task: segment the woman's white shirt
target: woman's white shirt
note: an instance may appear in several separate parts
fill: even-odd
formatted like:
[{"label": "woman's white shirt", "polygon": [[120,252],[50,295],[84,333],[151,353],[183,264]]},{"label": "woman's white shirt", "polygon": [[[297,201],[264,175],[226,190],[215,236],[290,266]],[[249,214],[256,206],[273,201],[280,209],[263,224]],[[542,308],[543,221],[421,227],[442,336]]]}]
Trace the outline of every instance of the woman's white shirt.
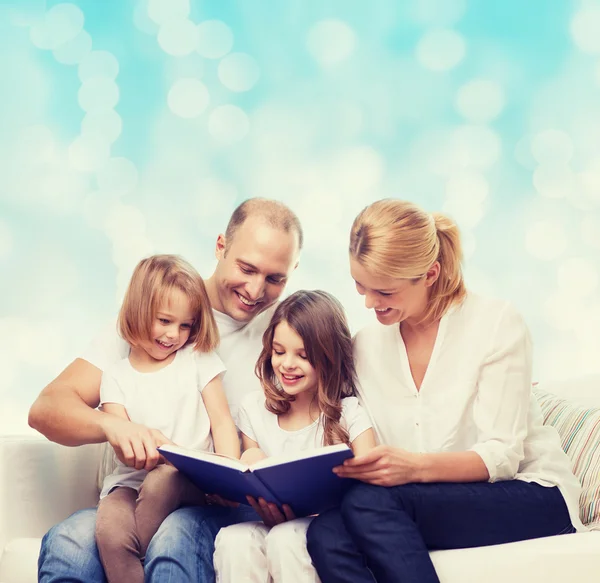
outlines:
[{"label": "woman's white shirt", "polygon": [[[247,395],[243,401],[239,412],[238,427],[244,434],[257,443],[259,448],[269,457],[277,455],[295,453],[314,448],[322,447],[324,443],[324,431],[321,417],[312,424],[298,430],[291,431],[280,428],[278,416],[266,409],[264,392],[260,391]],[[362,433],[373,426],[365,411],[360,405],[356,397],[342,398],[342,412],[340,423],[347,432],[351,443]]]},{"label": "woman's white shirt", "polygon": [[369,414],[380,443],[416,452],[445,452],[474,451],[481,457],[489,472],[490,481],[517,479],[559,488],[566,502],[574,528],[585,530],[579,518],[580,485],[571,470],[570,461],[561,448],[559,437],[554,428],[543,425],[541,411],[531,389],[532,353],[530,336],[523,319],[508,302],[482,297],[469,293],[461,305],[453,307],[442,317],[430,361],[420,389],[416,389],[399,326],[372,325],[358,332],[355,338],[354,349],[359,385],[359,398]]}]

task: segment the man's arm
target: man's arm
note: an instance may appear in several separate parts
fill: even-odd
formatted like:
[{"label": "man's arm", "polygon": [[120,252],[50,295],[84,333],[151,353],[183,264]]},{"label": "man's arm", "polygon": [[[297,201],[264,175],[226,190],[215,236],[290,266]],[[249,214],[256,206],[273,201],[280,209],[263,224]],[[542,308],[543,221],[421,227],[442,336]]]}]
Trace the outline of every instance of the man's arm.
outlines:
[{"label": "man's arm", "polygon": [[28,420],[30,426],[44,435],[50,440],[64,445],[73,446],[91,443],[98,443],[108,440],[103,423],[107,415],[97,410],[100,398],[100,383],[102,374],[101,370],[83,359],[76,359],[53,380],[49,385],[44,388],[30,409]]},{"label": "man's arm", "polygon": [[109,441],[119,459],[128,466],[149,470],[153,468],[159,460],[157,446],[171,442],[161,432],[96,409],[100,400],[100,387],[102,371],[84,359],[76,359],[53,381],[43,390],[32,406],[29,413],[29,425],[43,434],[49,439],[63,445],[72,446]]}]

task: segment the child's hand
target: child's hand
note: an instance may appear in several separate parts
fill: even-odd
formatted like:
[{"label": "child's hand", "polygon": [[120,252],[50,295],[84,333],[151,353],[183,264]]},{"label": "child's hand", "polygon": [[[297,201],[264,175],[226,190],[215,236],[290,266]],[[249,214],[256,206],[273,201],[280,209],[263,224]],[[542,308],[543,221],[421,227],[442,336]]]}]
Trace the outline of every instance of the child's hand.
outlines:
[{"label": "child's hand", "polygon": [[290,506],[286,504],[282,505],[281,510],[276,504],[267,502],[262,497],[257,500],[251,496],[247,496],[247,500],[263,521],[266,526],[271,527],[284,522],[295,519],[296,517]]},{"label": "child's hand", "polygon": [[205,494],[205,498],[207,505],[217,505],[226,507],[237,508],[239,505],[239,503],[228,500],[218,495],[214,494]]},{"label": "child's hand", "polygon": [[157,465],[159,459],[158,446],[173,443],[161,432],[116,416],[106,414],[103,420],[103,427],[107,440],[113,448],[120,461],[128,466],[149,471]]},{"label": "child's hand", "polygon": [[240,461],[247,464],[247,465],[251,465],[268,457],[261,449],[256,447],[252,447],[244,451],[240,459]]}]

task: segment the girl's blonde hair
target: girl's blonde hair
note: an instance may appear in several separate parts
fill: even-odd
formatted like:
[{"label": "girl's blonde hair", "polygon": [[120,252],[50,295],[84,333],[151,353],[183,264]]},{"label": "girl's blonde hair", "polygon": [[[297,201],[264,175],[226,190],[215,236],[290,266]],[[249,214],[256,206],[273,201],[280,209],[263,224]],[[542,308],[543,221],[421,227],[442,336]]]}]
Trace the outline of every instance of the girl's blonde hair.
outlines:
[{"label": "girl's blonde hair", "polygon": [[134,271],[123,301],[118,320],[118,328],[120,335],[132,346],[151,341],[153,323],[162,301],[173,290],[177,289],[184,293],[189,300],[194,319],[186,345],[194,344],[196,350],[203,352],[214,350],[219,342],[219,334],[203,280],[196,270],[185,260],[175,255],[154,255],[139,262]]},{"label": "girl's blonde hair", "polygon": [[440,274],[429,290],[429,303],[422,321],[437,321],[453,303],[459,303],[464,299],[466,292],[461,266],[462,254],[460,235],[457,225],[448,217],[439,213],[429,214],[413,203],[394,199],[383,199],[368,206],[357,216],[352,226],[349,253],[368,271],[376,276],[417,280],[423,277],[437,260],[440,265]]},{"label": "girl's blonde hair", "polygon": [[312,291],[302,290],[294,293],[279,304],[273,315],[270,323],[263,336],[263,348],[256,366],[256,373],[262,383],[266,398],[266,409],[277,415],[288,412],[294,397],[287,394],[281,389],[271,363],[274,333],[278,324],[285,322],[302,338],[308,361],[314,368],[318,379],[317,404],[322,416],[324,432],[324,446],[339,443],[349,444],[349,435],[340,423],[342,411],[341,398],[355,394],[355,370],[352,349],[352,340],[343,308],[338,300],[326,292],[318,290]]}]

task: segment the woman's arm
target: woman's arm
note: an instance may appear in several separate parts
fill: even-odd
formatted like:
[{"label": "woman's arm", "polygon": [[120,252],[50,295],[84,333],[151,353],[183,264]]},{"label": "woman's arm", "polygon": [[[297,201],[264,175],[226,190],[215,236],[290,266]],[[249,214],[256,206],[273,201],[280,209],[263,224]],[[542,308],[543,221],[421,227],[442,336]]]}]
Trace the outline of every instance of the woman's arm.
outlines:
[{"label": "woman's arm", "polygon": [[377,446],[365,454],[345,461],[343,465],[334,470],[339,477],[352,478],[376,485],[390,486],[421,482],[467,482],[486,481],[489,477],[487,469],[480,456],[473,452],[448,452],[419,454],[388,446]]},{"label": "woman's arm", "polygon": [[216,377],[204,387],[201,394],[210,420],[211,432],[216,453],[239,459],[240,457],[240,446],[237,431],[232,417],[229,408],[220,378]]}]

